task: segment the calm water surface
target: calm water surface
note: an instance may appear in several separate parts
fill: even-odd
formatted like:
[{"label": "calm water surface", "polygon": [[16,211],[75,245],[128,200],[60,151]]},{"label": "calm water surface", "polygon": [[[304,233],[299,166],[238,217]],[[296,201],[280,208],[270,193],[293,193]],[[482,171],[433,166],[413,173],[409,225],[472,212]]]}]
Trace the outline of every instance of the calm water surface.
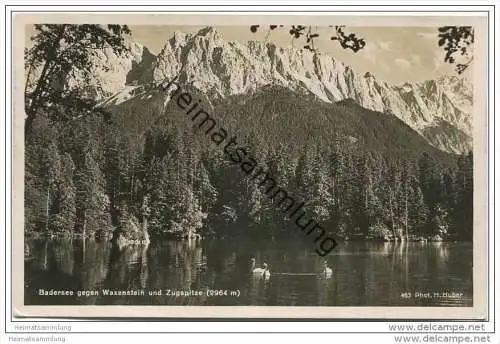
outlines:
[{"label": "calm water surface", "polygon": [[[325,280],[317,277],[322,261],[311,248],[283,242],[255,242],[234,239],[194,242],[155,241],[146,246],[125,247],[120,252],[108,242],[69,240],[30,241],[26,243],[28,256],[25,261],[25,304],[32,304],[147,305],[252,305],[288,306],[472,306],[472,243],[341,243],[327,256],[328,263],[334,270],[333,278]],[[267,261],[271,269],[270,281],[256,280],[249,275],[249,260],[254,255],[258,266]],[[39,289],[73,291],[74,296],[39,296]],[[104,290],[144,292],[144,295],[103,295]],[[177,296],[167,295],[168,290],[201,292],[199,296]],[[207,290],[220,290],[228,295],[207,296]],[[443,294],[452,292],[464,294],[458,297],[448,297]],[[78,295],[78,291],[86,291],[95,295]]]}]

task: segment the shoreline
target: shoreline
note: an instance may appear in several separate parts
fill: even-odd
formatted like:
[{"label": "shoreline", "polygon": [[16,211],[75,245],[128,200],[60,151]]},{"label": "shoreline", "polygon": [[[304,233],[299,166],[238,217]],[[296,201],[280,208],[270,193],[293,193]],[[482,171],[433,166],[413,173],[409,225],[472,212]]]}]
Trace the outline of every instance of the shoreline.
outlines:
[{"label": "shoreline", "polygon": [[[472,240],[459,240],[455,238],[433,238],[417,237],[405,239],[397,238],[396,240],[392,239],[356,237],[346,238],[338,237],[335,239],[339,242],[385,242],[400,243],[404,242],[421,243],[441,242],[450,243],[472,243]],[[65,239],[107,241],[112,242],[112,236],[106,237],[101,237],[90,234],[85,236],[79,233],[52,233],[48,234],[32,233],[25,233],[24,238],[27,240],[56,240]],[[167,235],[163,236],[152,236],[149,240],[131,239],[124,239],[130,244],[146,244],[157,241],[194,241],[229,240],[227,241],[241,239],[246,236],[223,237],[211,236],[206,237],[200,236],[190,237],[180,237],[173,235]],[[247,237],[246,240],[258,241],[259,239]],[[272,241],[277,240],[281,238],[273,238]]]}]

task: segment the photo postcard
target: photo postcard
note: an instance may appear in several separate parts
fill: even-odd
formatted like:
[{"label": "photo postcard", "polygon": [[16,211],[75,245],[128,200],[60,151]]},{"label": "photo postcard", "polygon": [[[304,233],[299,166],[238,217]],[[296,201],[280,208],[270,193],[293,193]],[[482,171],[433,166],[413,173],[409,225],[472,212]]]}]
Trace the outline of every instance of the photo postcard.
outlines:
[{"label": "photo postcard", "polygon": [[488,157],[487,60],[488,17],[475,16],[349,15],[244,15],[140,13],[18,13],[14,15],[13,230],[14,317],[99,317],[341,319],[484,319],[487,314]]}]

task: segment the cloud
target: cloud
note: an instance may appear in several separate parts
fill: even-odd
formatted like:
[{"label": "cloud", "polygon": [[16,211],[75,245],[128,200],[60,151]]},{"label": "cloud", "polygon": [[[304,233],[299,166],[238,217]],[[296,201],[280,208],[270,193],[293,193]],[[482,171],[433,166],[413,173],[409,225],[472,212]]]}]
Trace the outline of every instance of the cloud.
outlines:
[{"label": "cloud", "polygon": [[389,72],[391,70],[388,65],[384,63],[380,63],[379,65],[384,71]]},{"label": "cloud", "polygon": [[417,65],[421,65],[422,61],[421,56],[417,54],[411,54],[410,57],[410,59],[412,63]]},{"label": "cloud", "polygon": [[409,61],[403,58],[396,58],[394,61],[398,67],[402,68],[403,69],[409,69],[411,66],[413,64]]},{"label": "cloud", "polygon": [[362,50],[363,54],[363,56],[369,60],[374,64],[376,63],[377,57],[379,53],[379,50],[376,43],[368,43],[364,49]]},{"label": "cloud", "polygon": [[435,40],[437,43],[438,37],[438,33],[436,32],[421,32],[417,33],[417,35],[424,39],[429,40]]},{"label": "cloud", "polygon": [[365,48],[363,49],[364,55],[368,60],[375,64],[380,56],[386,52],[387,52],[391,50],[392,42],[388,41],[375,41],[367,44]]},{"label": "cloud", "polygon": [[381,50],[386,51],[387,51],[391,50],[392,43],[388,41],[379,41],[378,44]]},{"label": "cloud", "polygon": [[444,60],[443,55],[441,52],[442,51],[436,51],[436,52],[433,58],[433,72],[435,72],[442,68],[445,63],[444,64],[443,58]]}]

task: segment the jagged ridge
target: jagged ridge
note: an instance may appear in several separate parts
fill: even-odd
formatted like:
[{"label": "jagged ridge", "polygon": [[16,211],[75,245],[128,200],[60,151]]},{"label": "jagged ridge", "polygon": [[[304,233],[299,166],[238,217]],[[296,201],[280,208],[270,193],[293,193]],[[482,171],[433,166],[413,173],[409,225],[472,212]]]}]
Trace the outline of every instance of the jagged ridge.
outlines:
[{"label": "jagged ridge", "polygon": [[[238,94],[252,93],[266,85],[286,87],[298,93],[310,93],[320,100],[331,103],[350,98],[367,109],[395,115],[420,134],[431,144],[445,151],[458,153],[470,150],[472,146],[472,86],[466,80],[453,76],[444,76],[439,79],[393,86],[377,79],[370,73],[358,74],[348,65],[322,53],[315,53],[302,49],[283,48],[269,42],[251,41],[246,44],[224,40],[221,34],[211,27],[207,27],[194,34],[175,32],[155,58],[146,48],[133,42],[131,56],[119,57],[107,52],[105,57],[95,63],[110,66],[111,70],[99,68],[100,72],[95,74],[96,82],[92,83],[101,89],[94,93],[102,98],[125,89],[126,85],[149,82],[158,83],[177,74],[182,83],[187,83],[205,93],[209,99],[218,99]],[[130,101],[131,97],[124,97]]]}]

